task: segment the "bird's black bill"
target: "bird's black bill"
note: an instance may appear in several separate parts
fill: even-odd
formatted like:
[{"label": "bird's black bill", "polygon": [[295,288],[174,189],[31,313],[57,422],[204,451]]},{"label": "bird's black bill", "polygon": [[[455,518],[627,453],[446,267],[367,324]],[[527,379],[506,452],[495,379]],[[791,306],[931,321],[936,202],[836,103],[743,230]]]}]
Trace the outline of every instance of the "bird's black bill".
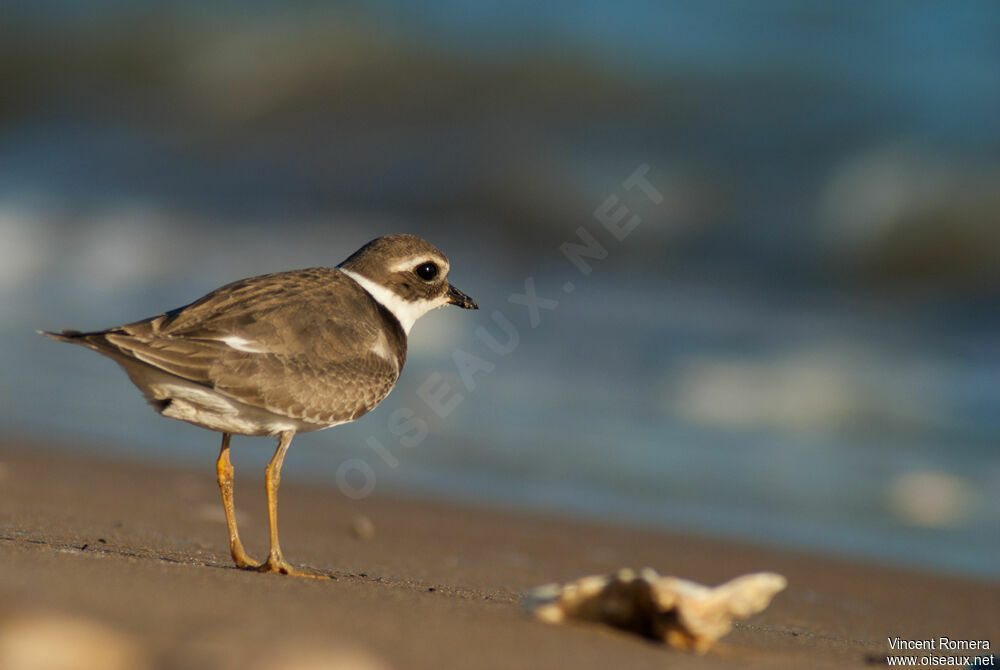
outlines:
[{"label": "bird's black bill", "polygon": [[478,306],[474,300],[453,286],[449,286],[447,294],[448,301],[449,303],[465,309],[478,309]]}]

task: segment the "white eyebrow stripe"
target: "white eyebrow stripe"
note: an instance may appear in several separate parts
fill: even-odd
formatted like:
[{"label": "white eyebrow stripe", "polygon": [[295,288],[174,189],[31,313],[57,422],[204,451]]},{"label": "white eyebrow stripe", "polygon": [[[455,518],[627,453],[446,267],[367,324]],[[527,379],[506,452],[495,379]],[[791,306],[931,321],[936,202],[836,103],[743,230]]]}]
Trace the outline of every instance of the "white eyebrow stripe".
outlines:
[{"label": "white eyebrow stripe", "polygon": [[437,263],[445,274],[450,269],[448,263],[442,259],[433,257],[426,254],[421,254],[402,259],[397,261],[388,267],[389,271],[396,272],[407,270],[412,270],[419,263],[426,261]]},{"label": "white eyebrow stripe", "polygon": [[237,335],[227,335],[220,340],[233,349],[250,353],[267,353],[269,350],[259,344]]}]

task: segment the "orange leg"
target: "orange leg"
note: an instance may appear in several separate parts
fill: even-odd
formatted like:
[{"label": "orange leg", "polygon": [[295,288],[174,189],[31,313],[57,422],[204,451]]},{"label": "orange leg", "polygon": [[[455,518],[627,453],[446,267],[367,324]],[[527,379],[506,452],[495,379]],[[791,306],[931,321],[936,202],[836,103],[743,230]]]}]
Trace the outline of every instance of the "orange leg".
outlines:
[{"label": "orange leg", "polygon": [[328,578],[326,575],[316,574],[301,570],[292,566],[283,556],[279,543],[277,521],[277,499],[281,469],[285,455],[294,435],[294,431],[285,431],[280,434],[277,448],[266,470],[265,478],[267,498],[270,539],[270,548],[267,562],[255,568],[262,572],[277,573],[299,577]]},{"label": "orange leg", "polygon": [[246,552],[239,537],[235,510],[233,489],[234,469],[231,463],[229,451],[231,433],[223,433],[221,449],[217,464],[218,483],[221,491],[229,535],[230,550],[235,563],[240,568],[259,568],[262,564],[253,560]]}]

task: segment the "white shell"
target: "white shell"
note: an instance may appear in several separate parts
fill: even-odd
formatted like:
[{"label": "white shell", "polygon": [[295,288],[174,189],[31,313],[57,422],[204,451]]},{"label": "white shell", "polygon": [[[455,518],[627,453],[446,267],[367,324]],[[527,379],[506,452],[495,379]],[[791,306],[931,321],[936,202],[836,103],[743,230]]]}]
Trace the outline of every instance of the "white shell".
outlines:
[{"label": "white shell", "polygon": [[529,595],[526,604],[536,618],[549,623],[560,623],[573,619],[602,623],[664,641],[672,647],[704,653],[716,641],[731,631],[733,622],[763,611],[775,595],[786,587],[788,581],[780,574],[765,572],[743,575],[715,587],[710,587],[677,577],[660,575],[647,567],[637,575],[632,569],[623,569],[614,575],[585,577],[565,585],[549,584],[534,589]]}]

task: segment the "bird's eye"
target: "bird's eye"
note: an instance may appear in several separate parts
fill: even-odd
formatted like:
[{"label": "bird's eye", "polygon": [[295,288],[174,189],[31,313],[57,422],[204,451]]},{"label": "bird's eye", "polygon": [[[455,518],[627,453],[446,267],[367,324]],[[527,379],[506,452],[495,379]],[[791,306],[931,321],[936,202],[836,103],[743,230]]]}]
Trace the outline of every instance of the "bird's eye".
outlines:
[{"label": "bird's eye", "polygon": [[427,262],[418,266],[415,270],[416,274],[422,279],[426,281],[431,281],[437,277],[439,270],[437,265],[431,262]]}]

